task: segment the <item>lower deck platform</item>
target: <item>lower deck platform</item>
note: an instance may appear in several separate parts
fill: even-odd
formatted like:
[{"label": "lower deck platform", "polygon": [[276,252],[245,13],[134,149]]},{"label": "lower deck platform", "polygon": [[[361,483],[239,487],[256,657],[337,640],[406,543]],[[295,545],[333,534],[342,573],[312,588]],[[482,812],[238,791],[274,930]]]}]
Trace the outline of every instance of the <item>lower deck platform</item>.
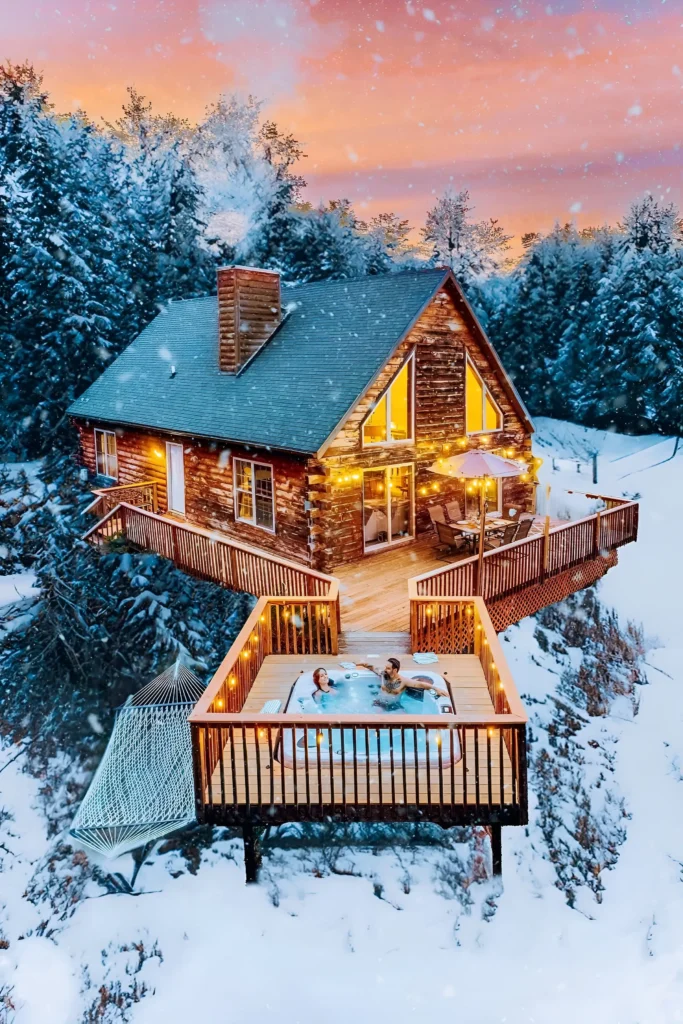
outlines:
[{"label": "lower deck platform", "polygon": [[[260,819],[275,822],[299,816],[308,818],[339,814],[355,817],[425,817],[452,823],[474,819],[487,807],[494,818],[513,822],[519,796],[511,759],[512,731],[482,725],[495,714],[479,658],[474,655],[439,655],[438,662],[420,666],[410,654],[399,655],[402,669],[435,671],[447,681],[458,717],[444,713],[443,720],[426,725],[398,713],[370,715],[352,730],[323,714],[315,724],[273,724],[271,715],[258,724],[265,702],[279,700],[283,711],[299,674],[319,667],[340,671],[340,661],[369,662],[381,668],[396,650],[379,651],[375,645],[348,647],[341,656],[266,656],[241,712],[243,723],[221,730],[221,752],[205,795],[207,819],[219,823],[243,816],[246,808]],[[346,736],[346,759],[327,758],[335,729],[337,746],[342,730]],[[312,752],[284,761],[283,746],[293,751],[297,742]]]}]

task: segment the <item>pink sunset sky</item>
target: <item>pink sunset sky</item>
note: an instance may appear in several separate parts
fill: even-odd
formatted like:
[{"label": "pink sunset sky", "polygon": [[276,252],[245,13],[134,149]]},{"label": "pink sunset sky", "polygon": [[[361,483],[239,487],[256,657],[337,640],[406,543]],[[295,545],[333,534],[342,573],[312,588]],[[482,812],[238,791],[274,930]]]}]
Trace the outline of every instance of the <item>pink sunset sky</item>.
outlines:
[{"label": "pink sunset sky", "polygon": [[380,0],[145,0],[0,0],[0,58],[28,59],[41,68],[56,108],[66,111],[82,106],[93,119],[117,117],[129,83],[152,99],[157,108],[196,120],[220,92],[250,92],[264,100],[264,112],[301,140],[308,155],[302,166],[309,200],[349,197],[363,216],[390,208],[419,226],[436,195],[449,186],[469,189],[479,217],[496,216],[510,232],[549,229],[555,220],[575,219],[579,226],[618,220],[630,200],[648,190],[680,203],[683,129],[683,12],[679,3],[650,0],[610,0],[514,3]]}]

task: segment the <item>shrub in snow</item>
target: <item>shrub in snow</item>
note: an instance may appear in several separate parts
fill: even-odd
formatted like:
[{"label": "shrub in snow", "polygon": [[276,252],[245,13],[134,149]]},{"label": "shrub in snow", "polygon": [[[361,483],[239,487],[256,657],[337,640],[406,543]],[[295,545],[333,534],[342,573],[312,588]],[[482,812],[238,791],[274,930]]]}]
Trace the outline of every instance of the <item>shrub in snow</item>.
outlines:
[{"label": "shrub in snow", "polygon": [[[86,497],[81,479],[66,463],[49,466],[44,475],[53,477],[58,487],[32,511],[30,523],[19,523],[11,533],[19,558],[29,563],[41,592],[28,630],[16,629],[0,637],[0,666],[5,684],[0,693],[0,711],[5,729],[13,738],[24,737],[30,756],[41,766],[60,749],[77,758],[101,753],[113,721],[113,711],[127,696],[180,657],[208,680],[212,668],[219,663],[247,615],[254,599],[190,578],[161,557],[128,551],[123,547],[104,555],[78,539],[86,524],[78,514]],[[99,728],[92,728],[94,714]]]},{"label": "shrub in snow", "polygon": [[582,890],[588,890],[599,903],[604,886],[602,872],[614,866],[626,836],[627,808],[614,780],[618,738],[608,716],[616,698],[627,698],[634,715],[638,706],[637,685],[643,683],[642,663],[645,651],[642,630],[631,623],[622,628],[615,614],[601,606],[592,588],[538,613],[535,637],[539,653],[534,657],[556,674],[559,663],[561,676],[555,693],[533,703],[530,724],[529,779],[532,798],[532,812],[544,843],[543,855],[553,863],[559,887],[572,907],[577,905]]}]

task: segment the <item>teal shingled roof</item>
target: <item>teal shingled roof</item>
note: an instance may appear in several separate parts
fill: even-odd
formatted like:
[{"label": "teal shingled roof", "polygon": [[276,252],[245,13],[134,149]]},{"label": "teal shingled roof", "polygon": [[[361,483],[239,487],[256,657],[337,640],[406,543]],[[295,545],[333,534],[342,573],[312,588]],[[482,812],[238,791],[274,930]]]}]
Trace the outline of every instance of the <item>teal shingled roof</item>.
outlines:
[{"label": "teal shingled roof", "polygon": [[70,414],[80,417],[308,453],[317,452],[369,385],[448,275],[442,268],[398,273],[347,281],[325,281],[283,290],[283,309],[289,313],[277,332],[239,376],[222,373],[218,367],[217,300],[215,296],[172,302],[68,409]]}]

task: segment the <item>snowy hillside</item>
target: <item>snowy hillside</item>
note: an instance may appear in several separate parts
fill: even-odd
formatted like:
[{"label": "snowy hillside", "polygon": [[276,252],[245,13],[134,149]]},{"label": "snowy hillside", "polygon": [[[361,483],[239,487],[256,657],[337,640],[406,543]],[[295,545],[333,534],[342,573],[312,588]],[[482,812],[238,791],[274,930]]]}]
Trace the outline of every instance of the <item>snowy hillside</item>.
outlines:
[{"label": "snowy hillside", "polygon": [[[23,755],[15,748],[0,749],[0,1021],[19,1024],[85,1024],[93,1021],[156,1024],[204,1019],[241,1024],[394,1020],[413,1024],[435,1013],[461,1022],[658,1024],[679,1019],[683,988],[680,966],[683,949],[683,677],[678,593],[683,566],[674,520],[683,491],[683,447],[673,459],[674,439],[607,434],[552,420],[538,420],[535,446],[553,511],[589,501],[566,490],[641,497],[640,542],[619,551],[619,564],[598,587],[599,601],[620,616],[618,637],[606,611],[597,625],[580,596],[574,622],[553,613],[520,623],[504,635],[505,651],[531,717],[530,827],[503,830],[503,884],[483,879],[481,840],[458,831],[448,845],[414,841],[410,833],[373,851],[325,841],[310,849],[292,838],[268,849],[259,886],[245,887],[240,844],[228,838],[203,851],[197,873],[177,851],[160,846],[141,869],[133,895],[102,883],[109,872],[131,877],[132,858],[94,867],[79,851],[65,855],[53,830],[64,794],[23,772]],[[1,600],[30,599],[32,579],[0,579]],[[582,667],[597,679],[606,657],[611,662],[598,694],[581,689]],[[590,638],[580,651],[571,641],[586,630]],[[596,451],[598,484],[591,482]]]}]

